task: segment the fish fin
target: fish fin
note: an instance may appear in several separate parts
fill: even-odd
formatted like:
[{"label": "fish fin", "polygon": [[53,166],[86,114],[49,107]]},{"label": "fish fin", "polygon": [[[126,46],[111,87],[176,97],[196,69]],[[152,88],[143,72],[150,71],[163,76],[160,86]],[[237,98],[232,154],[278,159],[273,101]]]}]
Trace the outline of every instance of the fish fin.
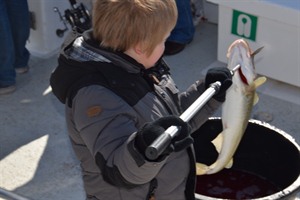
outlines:
[{"label": "fish fin", "polygon": [[254,93],[253,106],[257,104],[259,100],[259,97],[257,93]]},{"label": "fish fin", "polygon": [[266,82],[267,78],[263,76],[264,77],[258,77],[256,80],[255,79],[253,83],[255,88],[257,88],[262,85]]},{"label": "fish fin", "polygon": [[[233,165],[233,158],[231,158],[229,162],[223,167],[219,168],[219,166],[217,165],[219,165],[218,161],[214,162],[212,165],[208,166],[205,165],[205,167],[201,166],[203,167],[199,169],[202,169],[198,171],[204,174],[212,174],[216,173],[220,171],[224,168],[228,169],[232,167]],[[215,168],[218,167],[218,169]],[[202,175],[201,173],[200,175]]]},{"label": "fish fin", "polygon": [[228,169],[232,167],[233,165],[233,158],[231,158],[229,162],[229,163],[224,167]]},{"label": "fish fin", "polygon": [[[256,80],[254,80],[253,84],[253,88],[255,88],[255,89],[262,85],[266,82],[267,78],[265,77],[261,77],[257,78]],[[259,99],[258,94],[256,93],[254,94],[253,105],[256,105],[258,103]]]},{"label": "fish fin", "polygon": [[223,140],[223,136],[222,131],[212,142],[218,152],[219,153],[220,153],[222,146]]},{"label": "fish fin", "polygon": [[264,47],[263,45],[262,47],[258,48],[258,49],[251,53],[251,57],[253,57],[261,51]]},{"label": "fish fin", "polygon": [[196,165],[196,175],[201,175],[206,174],[206,173],[208,170],[208,166],[204,164],[200,163],[197,162]]}]

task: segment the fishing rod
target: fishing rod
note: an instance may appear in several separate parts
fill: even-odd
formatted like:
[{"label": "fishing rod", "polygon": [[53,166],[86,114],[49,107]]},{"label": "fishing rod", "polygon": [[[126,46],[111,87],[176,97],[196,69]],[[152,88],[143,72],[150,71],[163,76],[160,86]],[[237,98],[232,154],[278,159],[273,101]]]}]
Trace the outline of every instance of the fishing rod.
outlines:
[{"label": "fishing rod", "polygon": [[[161,154],[170,144],[173,138],[177,135],[178,131],[179,130],[177,126],[171,126],[162,134],[150,145],[146,148],[145,153],[146,157],[151,160],[154,160],[158,158]],[[196,101],[181,114],[180,117],[184,122],[188,122],[209,100],[220,90],[221,84],[219,81],[217,81],[213,83],[204,91],[204,93],[196,99]],[[234,75],[234,74],[241,66],[242,65],[238,64],[230,71],[232,76]]]},{"label": "fishing rod", "polygon": [[61,21],[62,21],[64,25],[64,29],[58,29],[57,28],[56,33],[58,37],[63,37],[65,32],[69,30],[68,26],[66,25],[69,24],[72,28],[72,29],[76,28],[77,31],[81,33],[91,28],[91,16],[89,12],[85,7],[83,3],[77,3],[76,0],[69,0],[69,2],[71,6],[71,8],[64,11],[64,15],[63,16],[57,6],[53,8],[54,12],[57,12]]}]

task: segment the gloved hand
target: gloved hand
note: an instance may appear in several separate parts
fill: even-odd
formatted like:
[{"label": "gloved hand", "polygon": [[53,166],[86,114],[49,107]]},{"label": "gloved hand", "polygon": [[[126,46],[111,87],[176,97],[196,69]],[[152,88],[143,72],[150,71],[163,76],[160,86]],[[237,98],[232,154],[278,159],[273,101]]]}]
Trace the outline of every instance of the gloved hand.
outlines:
[{"label": "gloved hand", "polygon": [[205,82],[205,86],[207,89],[210,85],[211,84],[217,81],[221,82],[221,86],[218,92],[212,97],[215,99],[220,102],[224,102],[225,101],[226,91],[232,84],[232,77],[231,73],[229,69],[224,67],[214,67],[216,68],[209,69],[206,75]]},{"label": "gloved hand", "polygon": [[185,149],[193,143],[193,138],[190,136],[189,131],[189,125],[180,118],[176,116],[170,115],[172,116],[163,117],[153,122],[147,123],[137,132],[137,135],[134,143],[137,150],[148,160],[146,156],[145,157],[145,152],[146,148],[154,142],[156,138],[157,138],[168,128],[173,125],[178,127],[179,131],[176,136],[172,139],[171,144],[165,150],[155,161],[159,161],[164,159],[167,156],[174,151],[177,152]]}]

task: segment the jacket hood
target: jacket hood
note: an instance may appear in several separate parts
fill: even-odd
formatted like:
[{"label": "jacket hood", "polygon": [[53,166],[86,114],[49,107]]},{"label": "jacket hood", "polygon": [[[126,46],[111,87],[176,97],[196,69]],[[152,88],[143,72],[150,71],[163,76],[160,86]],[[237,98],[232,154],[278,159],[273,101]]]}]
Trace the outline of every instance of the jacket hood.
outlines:
[{"label": "jacket hood", "polygon": [[[70,91],[74,84],[83,78],[90,76],[92,77],[94,74],[101,73],[105,70],[112,71],[117,69],[133,74],[140,74],[144,71],[144,67],[133,59],[125,54],[120,52],[114,52],[108,49],[104,49],[99,47],[99,45],[92,37],[91,31],[86,31],[83,35],[79,35],[73,32],[69,35],[62,46],[60,55],[58,59],[58,65],[56,69],[52,72],[50,79],[50,84],[52,88],[52,91],[61,102],[65,103]],[[112,72],[103,74],[112,74],[117,72]],[[111,77],[107,77],[108,79]]]}]

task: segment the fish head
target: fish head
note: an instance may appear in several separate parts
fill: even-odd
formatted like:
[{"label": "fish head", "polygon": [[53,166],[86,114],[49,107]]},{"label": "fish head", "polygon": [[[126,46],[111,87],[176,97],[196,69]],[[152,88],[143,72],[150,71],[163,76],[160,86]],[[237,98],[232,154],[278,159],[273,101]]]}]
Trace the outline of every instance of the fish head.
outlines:
[{"label": "fish head", "polygon": [[254,55],[258,53],[262,48],[258,49],[257,51],[253,52],[252,51],[248,43],[248,42],[243,39],[238,39],[233,42],[229,47],[227,52],[228,64],[228,68],[232,71],[235,66],[239,65],[242,66],[238,69],[238,73],[241,80],[244,84],[249,85],[254,81],[257,75],[255,71],[254,60]]}]

